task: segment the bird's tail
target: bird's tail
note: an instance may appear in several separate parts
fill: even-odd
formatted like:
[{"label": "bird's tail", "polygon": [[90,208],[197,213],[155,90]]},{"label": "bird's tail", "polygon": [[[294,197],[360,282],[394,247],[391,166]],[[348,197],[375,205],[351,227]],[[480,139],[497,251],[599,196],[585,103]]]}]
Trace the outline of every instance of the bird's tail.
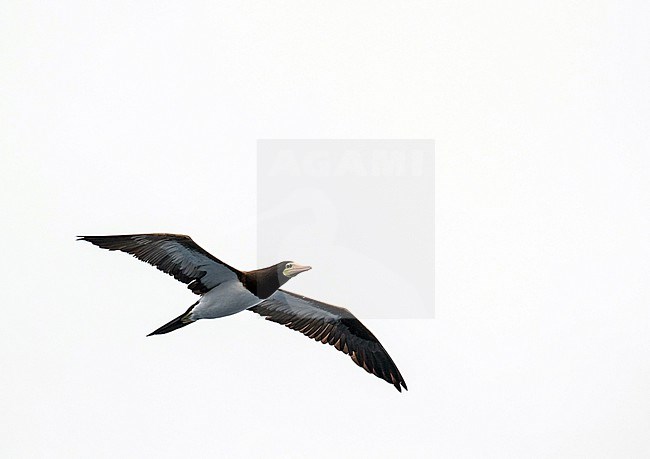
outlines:
[{"label": "bird's tail", "polygon": [[192,323],[196,321],[191,318],[191,311],[198,303],[198,301],[191,306],[190,306],[188,310],[176,318],[149,334],[146,336],[149,336],[168,333]]}]

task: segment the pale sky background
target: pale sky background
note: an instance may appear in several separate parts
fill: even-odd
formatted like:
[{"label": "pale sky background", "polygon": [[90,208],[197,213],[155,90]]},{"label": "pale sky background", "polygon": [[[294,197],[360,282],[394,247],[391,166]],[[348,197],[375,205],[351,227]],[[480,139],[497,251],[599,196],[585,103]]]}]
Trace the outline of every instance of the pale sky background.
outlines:
[{"label": "pale sky background", "polygon": [[[313,289],[335,284],[336,289],[329,289],[321,299],[329,304],[348,304],[362,317],[375,319],[418,319],[434,317],[434,264],[435,142],[431,140],[388,140],[295,139],[291,140],[260,140],[257,149],[257,258],[259,266],[267,266],[287,258],[308,262],[315,269],[310,276],[300,277],[305,289]],[[383,288],[397,281],[402,288]]]},{"label": "pale sky background", "polygon": [[[650,6],[645,2],[271,2],[52,2],[4,1],[0,7],[1,294],[0,351],[0,452],[3,457],[644,457],[650,456],[650,260],[650,158],[647,126],[650,115]],[[434,320],[364,320],[392,354],[411,390],[402,394],[352,364],[346,356],[250,313],[196,324],[171,334],[147,339],[145,335],[185,310],[195,298],[181,283],[126,255],[106,252],[74,240],[74,235],[158,231],[187,233],[210,252],[245,270],[256,266],[256,141],[275,138],[436,139],[436,316]],[[299,279],[291,280],[291,289],[322,299],[338,286]]]}]

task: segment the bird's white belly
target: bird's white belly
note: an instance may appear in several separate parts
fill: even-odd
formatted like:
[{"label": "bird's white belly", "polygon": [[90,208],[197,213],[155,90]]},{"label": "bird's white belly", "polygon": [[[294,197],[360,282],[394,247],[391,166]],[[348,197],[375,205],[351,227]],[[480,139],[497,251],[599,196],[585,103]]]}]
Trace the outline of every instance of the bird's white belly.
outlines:
[{"label": "bird's white belly", "polygon": [[223,283],[211,290],[201,297],[198,303],[192,311],[191,316],[192,320],[217,318],[235,314],[251,307],[262,301],[259,298],[246,289],[238,280],[234,280]]}]

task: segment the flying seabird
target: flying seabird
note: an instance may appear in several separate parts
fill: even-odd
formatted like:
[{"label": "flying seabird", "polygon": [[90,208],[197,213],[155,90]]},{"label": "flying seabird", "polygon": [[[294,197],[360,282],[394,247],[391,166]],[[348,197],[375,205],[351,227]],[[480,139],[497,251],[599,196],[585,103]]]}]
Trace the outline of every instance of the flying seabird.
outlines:
[{"label": "flying seabird", "polygon": [[331,305],[280,289],[289,279],[312,268],[290,261],[284,261],[268,267],[251,271],[241,271],[216,258],[196,244],[189,236],[159,233],[153,234],[113,235],[105,236],[78,236],[78,240],[87,241],[101,248],[126,252],[187,284],[189,289],[201,297],[187,311],[148,335],[165,334],[202,319],[211,319],[231,315],[247,309],[260,315],[271,321],[284,325],[322,343],[333,345],[336,349],[349,355],[358,366],[393,385],[399,391],[407,388],[405,381],[390,356],[376,337],[347,309]]}]

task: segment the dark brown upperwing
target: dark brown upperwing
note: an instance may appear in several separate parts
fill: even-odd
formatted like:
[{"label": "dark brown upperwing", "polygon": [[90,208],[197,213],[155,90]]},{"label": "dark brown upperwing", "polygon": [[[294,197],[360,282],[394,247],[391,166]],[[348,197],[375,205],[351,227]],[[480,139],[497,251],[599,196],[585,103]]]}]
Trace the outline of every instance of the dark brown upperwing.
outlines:
[{"label": "dark brown upperwing", "polygon": [[241,272],[216,258],[196,244],[189,236],[183,235],[159,233],[152,234],[141,234],[98,236],[78,236],[78,240],[88,241],[101,248],[129,253],[140,260],[148,263],[186,284],[196,294],[203,294],[225,281],[241,277]]},{"label": "dark brown upperwing", "polygon": [[299,332],[312,339],[332,345],[338,350],[349,355],[355,363],[369,372],[393,385],[401,393],[401,387],[407,389],[406,383],[395,364],[385,349],[374,335],[348,310],[321,302],[294,293],[279,290],[266,300],[250,309],[268,320],[279,323]]}]

